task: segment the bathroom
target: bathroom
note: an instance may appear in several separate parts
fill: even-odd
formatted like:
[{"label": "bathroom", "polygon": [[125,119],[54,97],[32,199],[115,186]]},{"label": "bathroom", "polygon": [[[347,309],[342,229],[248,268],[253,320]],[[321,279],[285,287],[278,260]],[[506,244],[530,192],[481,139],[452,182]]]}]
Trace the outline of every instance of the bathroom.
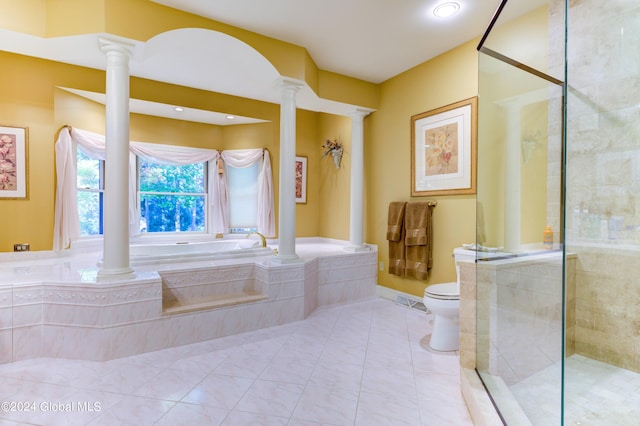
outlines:
[{"label": "bathroom", "polygon": [[[634,25],[638,11],[614,1],[615,12],[600,13],[599,4],[582,2],[571,13],[579,23],[569,26],[569,31],[580,31],[570,42],[569,55],[572,59],[604,57],[590,52],[610,51],[614,65],[599,81],[611,98],[593,103],[581,80],[596,73],[579,68],[569,68],[568,82],[575,90],[567,98],[566,200],[561,204],[562,188],[557,181],[522,209],[523,213],[544,208],[544,219],[520,230],[524,243],[540,242],[545,225],[552,225],[555,244],[565,241],[566,252],[576,255],[576,291],[574,327],[553,324],[555,334],[573,334],[575,347],[565,351],[633,370],[638,333],[617,323],[632,324],[635,309],[622,304],[633,293],[628,277],[637,254],[635,157],[637,126],[604,113],[601,105],[611,103],[615,111],[632,117],[634,112],[615,100],[627,96],[638,102],[634,91],[621,89],[618,80],[633,80],[633,75],[617,75],[637,68],[637,37],[625,27],[624,36],[617,25],[615,37],[601,28],[603,41],[578,39],[590,32],[588,23],[605,17]],[[421,296],[426,284],[389,275],[384,228],[388,203],[397,199],[409,199],[409,149],[397,149],[397,143],[410,140],[409,116],[481,94],[487,98],[482,77],[478,78],[477,40],[471,41],[377,85],[348,80],[354,89],[342,93],[353,104],[375,109],[364,121],[366,139],[364,178],[366,183],[364,229],[367,243],[378,246],[377,280],[381,290]],[[26,200],[0,200],[3,220],[14,225],[0,228],[0,251],[11,259],[14,243],[30,243],[33,258],[52,247],[55,176],[53,163],[55,135],[66,123],[97,132],[104,132],[103,105],[63,89],[68,88],[104,93],[104,72],[2,51],[3,70],[1,107],[5,123],[29,128],[29,195]],[[349,193],[351,169],[351,120],[348,116],[300,109],[296,112],[296,155],[308,158],[307,202],[296,204],[296,237],[319,237],[349,241]],[[131,139],[162,142],[182,140],[187,134],[191,146],[224,149],[266,147],[272,154],[275,179],[279,174],[279,108],[269,103],[217,93],[205,97],[196,89],[181,88],[135,77],[132,81],[131,97],[173,105],[192,105],[216,111],[222,105],[232,113],[259,118],[265,122],[236,126],[212,126],[133,113],[131,117]],[[475,241],[477,231],[488,245],[508,247],[507,238],[516,234],[503,235],[503,213],[492,210],[494,191],[483,191],[483,167],[479,167],[478,223],[476,227],[476,195],[439,196],[433,219],[438,227],[448,232],[437,232],[433,272],[427,284],[449,282],[456,279],[451,252],[462,243]],[[536,105],[531,133],[534,148],[527,166],[544,163],[545,168],[523,178],[528,182],[546,178],[551,171],[559,171],[562,152],[554,145],[552,168],[547,171],[544,153],[553,151],[536,139],[535,127],[540,127],[540,110]],[[321,145],[326,138],[339,138],[346,149],[340,169],[322,157]],[[304,69],[295,68],[306,60],[275,41],[258,41],[272,44],[271,49],[296,56],[290,62],[276,64],[295,75],[305,75]],[[611,297],[611,315],[605,315],[593,298]],[[152,35],[169,30],[160,23],[148,22]],[[510,39],[523,43],[535,39],[516,31]],[[550,411],[559,419],[561,395],[557,396]],[[562,385],[559,372],[550,381],[555,393]],[[558,115],[558,101],[541,113]],[[591,171],[600,167],[620,172],[600,175]],[[571,369],[565,375],[565,383],[571,389]],[[159,13],[149,1],[150,16]],[[555,51],[549,56],[556,60],[563,54]],[[624,137],[613,132],[613,121]],[[563,15],[552,8],[554,19]],[[616,145],[616,141],[630,145],[626,148]],[[607,219],[606,236],[601,223]],[[598,226],[582,226],[597,220]]]}]

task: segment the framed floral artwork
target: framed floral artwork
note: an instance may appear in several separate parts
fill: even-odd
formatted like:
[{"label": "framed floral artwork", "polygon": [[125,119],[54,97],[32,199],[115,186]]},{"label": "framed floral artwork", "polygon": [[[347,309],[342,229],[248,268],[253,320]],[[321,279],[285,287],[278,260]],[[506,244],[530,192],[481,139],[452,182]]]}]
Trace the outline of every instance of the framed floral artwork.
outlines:
[{"label": "framed floral artwork", "polygon": [[296,158],[295,185],[295,195],[296,203],[306,203],[307,199],[306,193],[307,181],[307,158],[298,156]]},{"label": "framed floral artwork", "polygon": [[477,126],[477,98],[475,97],[426,112],[411,117],[411,196],[424,196],[466,194],[476,194]]},{"label": "framed floral artwork", "polygon": [[27,170],[28,164],[27,128],[18,127],[0,126],[0,198],[5,199],[28,199],[28,174]]}]

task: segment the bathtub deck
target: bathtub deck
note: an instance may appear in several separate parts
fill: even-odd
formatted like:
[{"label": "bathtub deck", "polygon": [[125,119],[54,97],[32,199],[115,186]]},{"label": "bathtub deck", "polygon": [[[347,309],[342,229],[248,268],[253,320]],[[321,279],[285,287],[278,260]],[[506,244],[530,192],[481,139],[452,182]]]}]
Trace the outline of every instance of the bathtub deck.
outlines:
[{"label": "bathtub deck", "polygon": [[377,281],[377,251],[375,245],[367,252],[349,252],[344,249],[347,243],[321,239],[309,239],[304,243],[295,244],[300,261],[289,264],[271,263],[272,256],[235,259],[220,259],[192,262],[153,264],[136,267],[134,278],[104,280],[97,276],[97,263],[100,253],[83,250],[73,253],[32,252],[0,254],[0,364],[44,356],[58,358],[104,361],[261,329],[302,320],[320,306],[364,300],[375,297]]}]

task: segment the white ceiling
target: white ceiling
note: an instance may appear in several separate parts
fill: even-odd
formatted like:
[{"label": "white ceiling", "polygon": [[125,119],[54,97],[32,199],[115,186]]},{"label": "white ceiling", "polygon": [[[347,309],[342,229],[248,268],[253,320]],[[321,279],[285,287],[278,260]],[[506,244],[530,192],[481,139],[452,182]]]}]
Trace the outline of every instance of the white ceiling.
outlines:
[{"label": "white ceiling", "polygon": [[[460,13],[447,22],[432,15],[433,7],[445,0],[151,0],[157,3],[186,11],[305,47],[320,69],[326,70],[376,83],[383,81],[482,34],[500,0],[457,0],[461,5]],[[162,33],[145,42],[122,40],[131,44],[133,52],[129,70],[133,76],[273,103],[280,103],[280,92],[275,84],[280,77],[276,69],[252,47],[226,34],[202,29],[188,28]],[[0,50],[104,70],[106,63],[104,55],[97,46],[99,37],[113,37],[107,34],[92,34],[51,38],[44,38],[0,29]],[[147,114],[222,125],[232,124],[225,117],[230,111],[204,111],[187,108],[177,117],[172,105],[143,103],[132,99],[132,111]],[[352,114],[359,106],[321,99],[304,84],[296,96],[298,108],[344,115]],[[521,0],[509,4],[505,11],[508,19],[544,4],[547,0]],[[104,102],[104,95],[75,90],[75,93],[98,102]],[[250,117],[240,117],[232,123],[252,122]]]},{"label": "white ceiling", "polygon": [[[331,71],[375,83],[379,83],[483,34],[501,0],[456,0],[461,6],[459,13],[450,19],[437,18],[433,13],[434,7],[449,0],[151,0],[157,3],[185,11],[298,45],[306,48],[320,69]],[[548,0],[512,0],[504,10],[504,19],[509,19],[545,4]]]}]

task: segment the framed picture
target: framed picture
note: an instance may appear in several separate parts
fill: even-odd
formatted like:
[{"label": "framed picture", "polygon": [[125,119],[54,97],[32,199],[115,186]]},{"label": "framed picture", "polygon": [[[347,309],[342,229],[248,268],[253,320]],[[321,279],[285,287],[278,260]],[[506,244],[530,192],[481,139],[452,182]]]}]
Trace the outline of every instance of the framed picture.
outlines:
[{"label": "framed picture", "polygon": [[296,203],[306,203],[307,171],[307,158],[297,156],[296,159],[295,187],[295,193]]},{"label": "framed picture", "polygon": [[411,196],[424,196],[466,194],[476,194],[477,126],[477,97],[469,99],[416,115],[411,117]]},{"label": "framed picture", "polygon": [[296,203],[307,203],[307,157],[296,157]]},{"label": "framed picture", "polygon": [[0,198],[5,199],[28,199],[28,184],[27,179],[28,175],[27,171],[28,163],[27,128],[18,127],[0,126]]}]

